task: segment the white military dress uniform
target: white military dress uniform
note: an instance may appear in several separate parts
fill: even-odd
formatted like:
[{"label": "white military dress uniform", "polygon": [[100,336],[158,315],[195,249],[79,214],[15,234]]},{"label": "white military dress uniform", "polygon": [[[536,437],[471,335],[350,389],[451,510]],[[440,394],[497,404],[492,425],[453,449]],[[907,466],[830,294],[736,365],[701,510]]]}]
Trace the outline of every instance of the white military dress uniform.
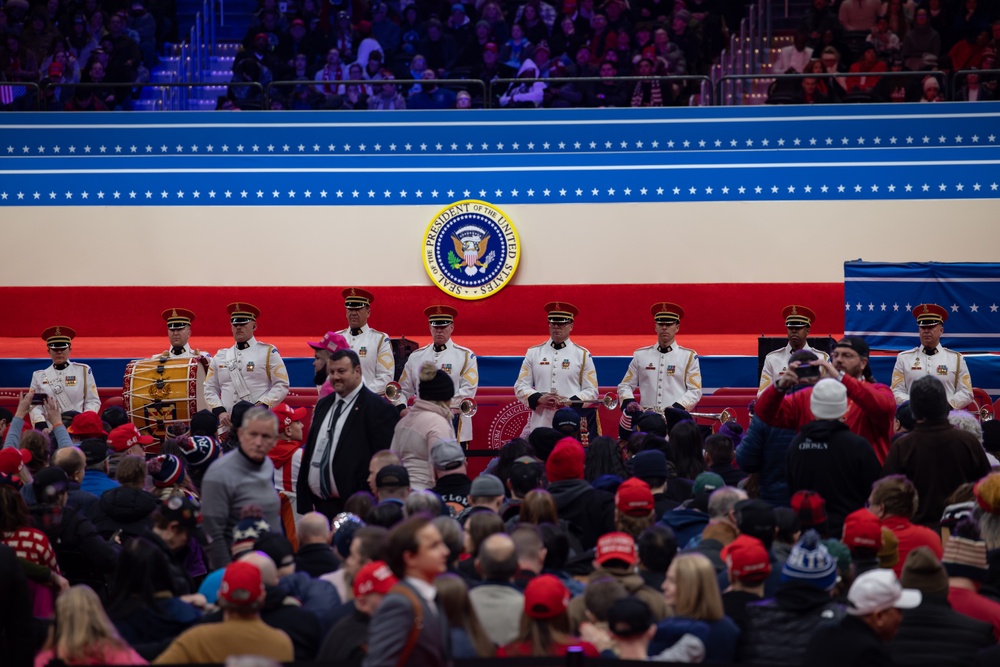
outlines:
[{"label": "white military dress uniform", "polygon": [[[98,413],[101,403],[92,369],[89,365],[67,360],[58,367],[53,363],[48,368],[33,372],[30,388],[37,394],[45,394],[53,398],[60,412],[75,410],[81,412],[89,411]],[[76,333],[69,327],[53,326],[42,332],[41,337],[50,349],[68,349]],[[40,406],[35,406],[29,411],[32,424],[47,422]]]},{"label": "white military dress uniform", "polygon": [[192,348],[186,343],[179,352],[175,352],[174,348],[170,348],[158,354],[152,356],[151,359],[158,359],[162,358],[173,359],[181,359],[198,357],[204,359],[206,364],[211,360],[211,354],[197,348]]},{"label": "white military dress uniform", "polygon": [[205,381],[205,401],[214,412],[221,407],[228,413],[234,404],[242,400],[274,406],[282,402],[289,390],[287,371],[284,363],[275,347],[251,337],[246,343],[219,350],[211,360]]},{"label": "white military dress uniform", "polygon": [[366,387],[377,394],[384,393],[386,384],[394,379],[395,360],[388,334],[372,329],[366,324],[361,327],[358,334],[354,335],[349,327],[338,332],[346,339],[351,349],[357,353],[360,360],[363,380]]},{"label": "white military dress uniform", "polygon": [[[450,339],[439,349],[432,343],[413,352],[408,359],[399,380],[403,402],[407,401],[419,393],[419,372],[422,364],[430,363],[450,376],[455,386],[455,395],[451,403],[452,409],[459,409],[462,400],[475,398],[478,387],[478,361],[474,353],[468,348],[456,344]],[[473,439],[472,417],[462,415],[458,419],[457,438],[462,443]]]},{"label": "white military dress uniform", "polygon": [[[909,400],[909,394],[912,383],[923,376],[931,375],[939,379],[945,388],[948,401],[953,408],[962,409],[972,402],[974,397],[971,377],[962,355],[940,345],[940,340],[937,345],[930,349],[922,345],[898,354],[891,381],[891,386],[897,405]],[[932,328],[943,324],[948,318],[948,310],[936,304],[925,303],[917,305],[911,312],[920,328]]]},{"label": "white military dress uniform", "polygon": [[[779,379],[782,374],[787,370],[789,361],[792,354],[791,343],[782,348],[771,352],[766,355],[761,375],[758,391],[758,397],[766,388]],[[829,354],[812,348],[807,344],[801,349],[813,353],[822,360],[829,361]]]},{"label": "white military dress uniform", "polygon": [[897,405],[909,400],[909,389],[913,382],[926,375],[933,375],[941,381],[945,388],[950,405],[957,410],[970,404],[973,400],[971,376],[962,354],[939,345],[933,350],[934,354],[928,354],[921,345],[898,354],[892,375],[891,386]]},{"label": "white military dress uniform", "polygon": [[[56,368],[54,364],[43,370],[33,372],[30,388],[38,394],[46,394],[54,398],[61,413],[69,410],[99,412],[101,402],[92,369],[89,365],[76,362],[67,362],[63,368]],[[32,424],[46,421],[40,408],[34,407],[31,411]]]},{"label": "white military dress uniform", "polygon": [[696,351],[675,344],[662,351],[659,345],[652,345],[635,350],[627,371],[618,388],[619,401],[635,400],[634,392],[638,388],[640,394],[639,401],[644,410],[653,410],[660,412],[677,402],[689,411],[697,405],[702,395],[702,383],[699,360]]},{"label": "white military dress uniform", "polygon": [[[561,349],[556,349],[551,338],[544,343],[528,349],[514,388],[517,399],[530,407],[529,398],[536,393],[555,393],[565,398],[575,397],[580,402],[595,402],[598,398],[598,381],[593,359],[589,351],[567,339]],[[541,427],[551,427],[555,410],[533,410],[526,431]]]}]

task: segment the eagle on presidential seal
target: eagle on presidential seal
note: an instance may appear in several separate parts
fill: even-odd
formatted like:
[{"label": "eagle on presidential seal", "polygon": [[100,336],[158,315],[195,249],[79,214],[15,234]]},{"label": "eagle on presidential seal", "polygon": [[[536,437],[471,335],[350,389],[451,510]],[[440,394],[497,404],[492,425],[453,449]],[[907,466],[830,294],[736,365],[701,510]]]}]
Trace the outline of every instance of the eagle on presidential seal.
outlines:
[{"label": "eagle on presidential seal", "polygon": [[484,229],[473,225],[468,225],[457,230],[452,235],[455,251],[454,253],[449,253],[449,263],[454,270],[465,264],[464,272],[471,277],[477,273],[484,273],[495,257],[495,250],[487,255],[488,243],[490,236]]}]

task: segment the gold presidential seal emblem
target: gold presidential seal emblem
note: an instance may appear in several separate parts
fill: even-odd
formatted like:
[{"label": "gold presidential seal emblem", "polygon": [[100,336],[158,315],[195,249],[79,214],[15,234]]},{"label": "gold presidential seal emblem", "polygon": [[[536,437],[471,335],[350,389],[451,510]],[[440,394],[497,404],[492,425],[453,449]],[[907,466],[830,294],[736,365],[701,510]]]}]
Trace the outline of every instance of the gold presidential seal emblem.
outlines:
[{"label": "gold presidential seal emblem", "polygon": [[520,251],[517,231],[507,215],[495,206],[479,200],[463,200],[451,204],[437,213],[429,224],[424,236],[423,255],[424,266],[433,283],[447,293],[459,299],[473,300],[485,298],[500,290],[511,280],[518,266]]}]

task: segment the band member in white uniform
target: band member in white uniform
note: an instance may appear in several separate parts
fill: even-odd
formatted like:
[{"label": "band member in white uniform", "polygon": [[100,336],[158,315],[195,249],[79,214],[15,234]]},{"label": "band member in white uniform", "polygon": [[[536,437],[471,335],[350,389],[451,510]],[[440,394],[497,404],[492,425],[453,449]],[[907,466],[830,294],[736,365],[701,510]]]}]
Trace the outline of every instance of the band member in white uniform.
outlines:
[{"label": "band member in white uniform", "polygon": [[192,347],[188,344],[191,333],[191,325],[195,318],[195,314],[190,310],[182,308],[171,308],[163,311],[161,315],[167,325],[167,330],[170,347],[166,350],[150,358],[157,359],[163,358],[175,359],[199,357],[207,370],[212,355],[207,352]]},{"label": "band member in white uniform", "polygon": [[285,365],[275,347],[257,340],[254,335],[261,310],[244,302],[236,302],[226,306],[230,317],[235,346],[220,349],[212,359],[205,379],[205,399],[209,407],[219,418],[221,428],[228,429],[231,425],[229,412],[234,404],[243,400],[271,407],[280,404],[289,391],[288,377]]},{"label": "band member in white uniform", "polygon": [[[55,399],[59,412],[74,410],[81,412],[90,411],[95,413],[99,411],[101,403],[92,369],[89,365],[69,361],[72,340],[77,335],[73,329],[63,326],[52,326],[42,332],[41,338],[46,341],[48,352],[53,363],[47,368],[33,373],[30,388],[35,391],[35,397],[45,394]],[[39,404],[32,408],[29,415],[32,423],[43,428],[54,425],[47,424],[42,408]]]},{"label": "band member in white uniform", "polygon": [[[665,408],[674,407],[689,411],[696,406],[702,395],[702,383],[699,360],[696,351],[676,345],[675,338],[685,312],[678,304],[661,302],[651,306],[657,338],[657,344],[637,349],[618,388],[619,401],[626,412],[655,411],[662,414]],[[639,389],[640,398],[636,400],[634,392]]]},{"label": "band member in white uniform", "polygon": [[525,434],[538,427],[551,427],[555,411],[567,405],[576,409],[588,421],[588,433],[592,436],[600,434],[595,408],[583,408],[583,404],[597,401],[599,386],[593,358],[588,350],[573,343],[569,338],[578,310],[575,306],[564,302],[553,302],[545,305],[549,323],[550,339],[543,343],[528,349],[514,388],[517,399],[533,410]]},{"label": "band member in white uniform", "polygon": [[342,291],[347,311],[348,328],[339,332],[347,341],[351,349],[356,352],[360,360],[363,380],[368,389],[379,394],[384,394],[386,384],[395,378],[395,360],[388,335],[370,328],[367,323],[371,313],[371,306],[375,297],[369,292],[359,288],[348,288]]},{"label": "band member in white uniform", "polygon": [[782,310],[782,316],[785,321],[788,343],[785,347],[771,352],[766,355],[759,383],[758,396],[771,384],[777,380],[787,369],[791,355],[801,350],[813,352],[820,360],[829,361],[829,355],[808,345],[807,339],[816,317],[814,311],[806,307],[797,305],[789,305]]},{"label": "band member in white uniform", "polygon": [[450,376],[455,386],[455,395],[451,403],[458,442],[467,443],[473,438],[472,417],[460,415],[461,402],[465,399],[474,399],[478,388],[478,361],[472,350],[454,343],[451,339],[454,328],[454,320],[459,311],[444,304],[425,308],[424,313],[429,321],[432,343],[413,352],[408,359],[399,380],[403,405],[407,404],[409,399],[418,395],[419,373],[422,364],[430,363]]},{"label": "band member in white uniform", "polygon": [[909,389],[914,381],[926,375],[934,375],[944,384],[950,405],[956,409],[966,408],[973,400],[973,388],[969,371],[963,355],[940,345],[940,340],[944,331],[943,323],[948,319],[947,309],[935,304],[920,304],[911,311],[918,322],[920,346],[899,353],[894,368],[891,385],[897,405],[909,400]]}]

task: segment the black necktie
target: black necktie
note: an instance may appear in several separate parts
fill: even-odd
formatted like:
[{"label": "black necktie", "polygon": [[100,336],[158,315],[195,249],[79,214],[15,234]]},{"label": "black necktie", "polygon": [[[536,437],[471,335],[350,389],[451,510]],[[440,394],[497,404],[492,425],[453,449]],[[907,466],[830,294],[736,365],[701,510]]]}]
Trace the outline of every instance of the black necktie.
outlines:
[{"label": "black necktie", "polygon": [[184,353],[185,351],[183,347],[179,346],[174,346],[171,350],[173,355],[178,355],[178,356]]},{"label": "black necktie", "polygon": [[243,350],[248,349],[250,345],[249,342],[238,342],[236,346],[238,350]]},{"label": "black necktie", "polygon": [[357,336],[361,335],[362,331],[363,330],[359,328],[357,329],[353,328],[352,327],[350,331],[352,336]]},{"label": "black necktie", "polygon": [[557,342],[559,343],[552,341],[551,345],[554,349],[559,350],[563,349],[566,345],[566,343],[564,342]]},{"label": "black necktie", "polygon": [[330,498],[332,491],[330,483],[330,478],[332,474],[330,463],[335,445],[334,439],[334,434],[338,420],[345,402],[344,400],[338,398],[328,432],[328,444],[321,457],[320,470],[320,475],[321,490],[325,498]]},{"label": "black necktie", "polygon": [[938,352],[937,348],[931,348],[923,347],[923,353],[929,356],[933,356],[934,355]]},{"label": "black necktie", "polygon": [[666,354],[672,351],[672,346],[667,345],[669,346],[658,346],[658,351],[662,354]]}]

